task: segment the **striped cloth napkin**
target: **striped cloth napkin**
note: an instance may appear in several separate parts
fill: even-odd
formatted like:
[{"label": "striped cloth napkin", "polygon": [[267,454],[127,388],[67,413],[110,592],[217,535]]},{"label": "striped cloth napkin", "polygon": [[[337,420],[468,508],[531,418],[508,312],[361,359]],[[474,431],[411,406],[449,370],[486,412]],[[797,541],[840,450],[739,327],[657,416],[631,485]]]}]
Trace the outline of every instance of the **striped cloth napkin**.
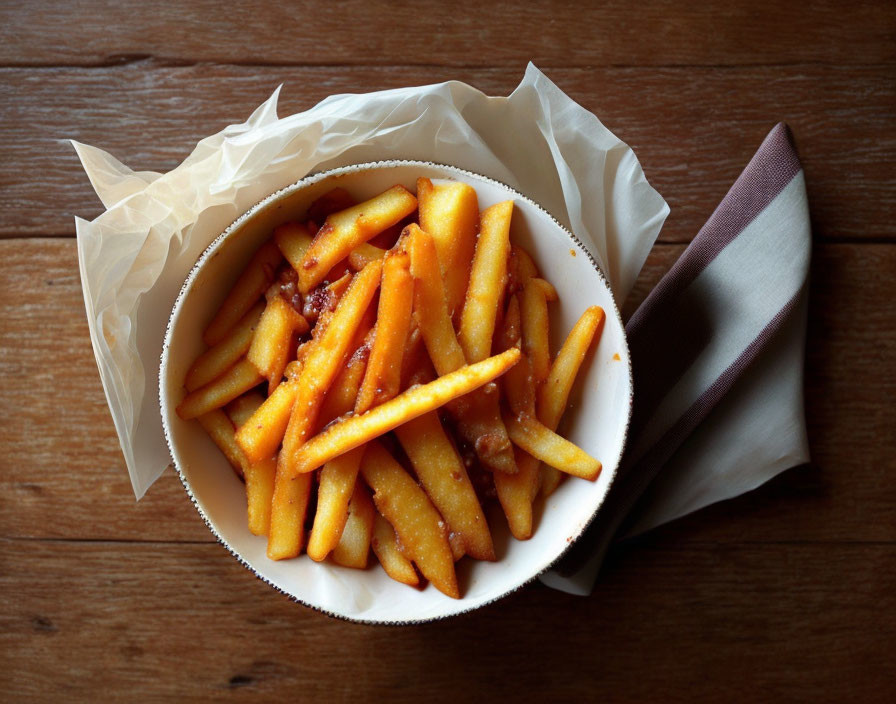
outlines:
[{"label": "striped cloth napkin", "polygon": [[809,461],[802,402],[803,368],[811,235],[804,176],[787,127],[782,123],[775,127],[697,236],[626,325],[634,373],[634,404],[628,447],[609,495],[593,524],[556,568],[541,577],[546,585],[576,594],[590,594],[608,546],[617,538],[637,534],[714,502],[750,491],[785,469]]}]

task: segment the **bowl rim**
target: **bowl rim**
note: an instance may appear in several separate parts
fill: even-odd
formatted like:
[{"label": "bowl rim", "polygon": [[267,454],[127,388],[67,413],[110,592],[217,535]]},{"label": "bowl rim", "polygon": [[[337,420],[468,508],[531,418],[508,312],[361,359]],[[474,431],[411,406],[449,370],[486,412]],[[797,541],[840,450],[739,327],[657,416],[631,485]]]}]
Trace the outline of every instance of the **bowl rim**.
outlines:
[{"label": "bowl rim", "polygon": [[[347,165],[310,173],[295,182],[277,190],[257,202],[240,215],[205,248],[191,268],[176,298],[166,325],[161,353],[158,381],[160,412],[164,436],[173,467],[190,500],[216,541],[257,578],[292,601],[336,619],[367,625],[406,626],[436,622],[466,614],[492,604],[520,590],[554,567],[586,532],[603,506],[616,478],[627,444],[632,416],[634,393],[633,369],[624,322],[608,281],[593,255],[574,233],[537,202],[501,181],[460,167],[427,160],[403,159],[387,159]],[[622,333],[622,342],[625,347],[629,394],[626,417],[618,454],[612,463],[606,490],[600,498],[589,517],[551,560],[517,585],[493,597],[469,607],[443,614],[421,618],[394,620],[381,620],[358,618],[335,612],[304,600],[284,589],[263,575],[219,534],[195,495],[175,456],[172,432],[169,425],[170,405],[165,393],[171,339],[175,323],[185,299],[201,269],[236,231],[260,211],[275,201],[323,180],[344,174],[405,166],[414,166],[442,169],[456,176],[473,178],[501,188],[540,212],[576,244],[586,256],[599,279],[610,293],[613,313]],[[608,464],[604,464],[602,472],[607,471]]]}]

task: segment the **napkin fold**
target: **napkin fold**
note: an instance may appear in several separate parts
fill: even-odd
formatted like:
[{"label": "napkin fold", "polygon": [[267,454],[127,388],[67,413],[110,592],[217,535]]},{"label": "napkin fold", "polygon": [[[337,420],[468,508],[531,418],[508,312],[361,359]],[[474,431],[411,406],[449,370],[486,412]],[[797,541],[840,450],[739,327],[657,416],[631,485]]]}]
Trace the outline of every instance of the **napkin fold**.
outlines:
[{"label": "napkin fold", "polygon": [[713,214],[669,272],[638,309],[626,327],[634,372],[634,407],[626,453],[604,505],[591,526],[559,564],[540,578],[546,585],[575,594],[590,594],[608,546],[616,539],[634,535],[718,501],[750,491],[783,470],[809,460],[803,408],[803,369],[811,232],[804,176],[786,124],[776,125]]}]

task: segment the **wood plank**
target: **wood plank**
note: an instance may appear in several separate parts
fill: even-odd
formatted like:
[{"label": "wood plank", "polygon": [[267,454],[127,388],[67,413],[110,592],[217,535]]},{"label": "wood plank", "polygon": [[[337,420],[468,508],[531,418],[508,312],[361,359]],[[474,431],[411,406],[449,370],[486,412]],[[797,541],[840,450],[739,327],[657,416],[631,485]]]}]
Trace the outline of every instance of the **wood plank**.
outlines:
[{"label": "wood plank", "polygon": [[[201,701],[225,696],[237,702],[260,696],[266,700],[419,702],[422,694],[431,701],[522,701],[655,701],[708,702],[742,700],[892,701],[896,688],[891,671],[891,646],[896,636],[896,566],[892,546],[797,545],[691,546],[674,552],[646,544],[617,555],[591,598],[572,597],[534,585],[471,615],[423,626],[384,628],[340,622],[288,601],[251,575],[218,546],[0,541],[0,637],[5,655],[0,684],[10,700],[53,701],[100,697],[104,701],[158,700]],[[547,627],[552,629],[552,647],[545,647]]]},{"label": "wood plank", "polygon": [[[68,239],[0,240],[0,374],[6,380],[0,391],[0,448],[0,537],[211,541],[210,536],[174,476],[168,473],[136,507],[96,371],[81,301],[74,240]],[[807,407],[814,466],[791,472],[752,494],[701,512],[666,529],[676,531],[676,545],[692,541],[896,541],[896,486],[887,470],[896,454],[894,405],[889,401],[896,395],[896,321],[891,303],[896,293],[896,245],[821,245],[816,248],[812,281],[807,384]],[[683,246],[656,246],[632,298],[639,301],[677,258]]]},{"label": "wood plank", "polygon": [[[600,116],[605,124],[634,147],[650,180],[669,201],[673,211],[661,236],[667,242],[689,241],[707,218],[775,122],[786,119],[793,127],[805,165],[815,234],[818,238],[892,238],[896,211],[896,192],[891,186],[896,163],[896,67],[837,67],[803,65],[784,67],[654,69],[650,68],[552,69],[546,73],[574,98]],[[101,210],[71,148],[60,138],[72,138],[105,148],[136,169],[166,171],[181,161],[200,138],[243,119],[283,81],[281,115],[306,109],[330,94],[414,85],[450,79],[464,80],[490,94],[508,94],[522,77],[523,64],[507,69],[462,69],[439,67],[274,68],[260,72],[256,67],[208,66],[166,67],[152,62],[103,69],[0,69],[0,147],[5,155],[0,167],[0,235],[71,235],[74,231],[73,214],[94,218]]]},{"label": "wood plank", "polygon": [[96,65],[150,55],[170,61],[203,61],[262,64],[398,64],[470,66],[486,60],[492,65],[519,67],[529,60],[545,66],[658,65],[730,65],[807,62],[859,64],[896,60],[892,38],[896,28],[896,15],[890,2],[852,2],[847,15],[842,5],[834,0],[813,3],[811,13],[799,5],[760,0],[747,4],[731,0],[697,3],[671,0],[641,4],[636,10],[624,0],[595,3],[502,3],[490,6],[487,15],[475,0],[459,0],[448,5],[434,0],[421,0],[403,8],[381,0],[351,0],[328,8],[307,0],[286,5],[237,0],[228,4],[226,13],[212,0],[178,2],[123,0],[113,3],[96,0],[74,4],[41,0],[25,3],[4,3],[0,15],[0,63],[7,65]]}]

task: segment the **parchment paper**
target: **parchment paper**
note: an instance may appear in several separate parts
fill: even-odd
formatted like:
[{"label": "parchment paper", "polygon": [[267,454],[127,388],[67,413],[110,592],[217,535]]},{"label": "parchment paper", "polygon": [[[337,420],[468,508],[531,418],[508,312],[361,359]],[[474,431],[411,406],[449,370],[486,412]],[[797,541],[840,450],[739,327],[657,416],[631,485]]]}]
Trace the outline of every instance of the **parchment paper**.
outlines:
[{"label": "parchment paper", "polygon": [[141,496],[170,463],[158,409],[158,369],[164,329],[177,294],[193,263],[213,239],[244,211],[269,194],[313,172],[350,164],[385,159],[418,159],[453,165],[496,179],[531,197],[579,237],[600,265],[620,303],[627,296],[670,209],[648,182],[632,150],[530,64],[521,83],[509,97],[490,97],[463,83],[453,82],[357,95],[333,95],[307,111],[278,120],[276,110],[279,89],[242,124],[232,125],[200,142],[183,163],[166,174],[133,171],[102,150],[74,142],[74,147],[106,211],[92,222],[76,218],[80,269],[91,338],[101,378],[137,499]]}]

